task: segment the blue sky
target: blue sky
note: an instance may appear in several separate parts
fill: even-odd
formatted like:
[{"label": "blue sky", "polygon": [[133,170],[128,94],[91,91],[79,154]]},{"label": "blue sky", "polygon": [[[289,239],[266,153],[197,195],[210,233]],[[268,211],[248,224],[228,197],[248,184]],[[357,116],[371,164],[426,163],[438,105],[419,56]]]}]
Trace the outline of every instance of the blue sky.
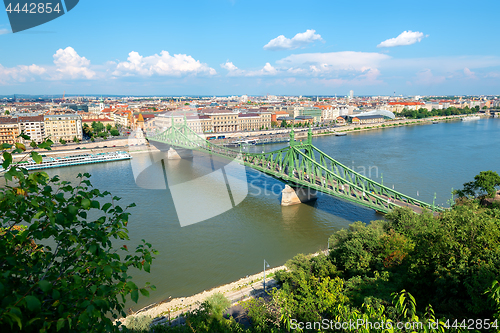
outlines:
[{"label": "blue sky", "polygon": [[23,32],[9,33],[10,27],[6,11],[0,12],[0,94],[89,94],[152,95],[263,95],[267,94],[290,95],[346,95],[352,89],[356,95],[382,95],[485,94],[500,94],[500,46],[497,41],[500,30],[492,14],[500,10],[500,1],[427,1],[413,2],[391,1],[253,1],[230,0],[179,1],[83,0],[70,12],[55,20]]}]

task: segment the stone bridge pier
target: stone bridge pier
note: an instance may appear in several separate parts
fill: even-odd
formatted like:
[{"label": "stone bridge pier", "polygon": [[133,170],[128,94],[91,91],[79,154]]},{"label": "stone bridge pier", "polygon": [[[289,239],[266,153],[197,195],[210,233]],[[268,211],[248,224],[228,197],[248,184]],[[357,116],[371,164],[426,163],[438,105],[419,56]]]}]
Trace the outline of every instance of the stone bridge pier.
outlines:
[{"label": "stone bridge pier", "polygon": [[293,187],[289,185],[285,185],[285,189],[282,191],[282,195],[281,206],[287,206],[296,205],[302,203],[313,201],[317,199],[317,191],[313,189],[305,187]]}]

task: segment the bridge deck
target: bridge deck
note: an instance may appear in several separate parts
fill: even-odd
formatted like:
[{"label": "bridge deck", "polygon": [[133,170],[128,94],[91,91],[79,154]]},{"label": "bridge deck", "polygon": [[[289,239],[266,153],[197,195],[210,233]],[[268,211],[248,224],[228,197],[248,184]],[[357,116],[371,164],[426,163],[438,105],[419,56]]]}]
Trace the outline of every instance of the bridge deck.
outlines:
[{"label": "bridge deck", "polygon": [[312,145],[312,132],[310,131],[306,142],[299,143],[294,141],[294,132],[290,132],[290,146],[275,151],[266,153],[244,153],[214,144],[201,137],[184,124],[174,126],[161,133],[148,138],[151,143],[156,142],[182,148],[201,151],[235,160],[244,165],[272,176],[293,185],[313,189],[340,198],[386,213],[397,207],[408,207],[416,213],[421,213],[424,209],[438,212],[444,209],[420,201],[388,188],[366,177],[359,174],[338,162]]}]

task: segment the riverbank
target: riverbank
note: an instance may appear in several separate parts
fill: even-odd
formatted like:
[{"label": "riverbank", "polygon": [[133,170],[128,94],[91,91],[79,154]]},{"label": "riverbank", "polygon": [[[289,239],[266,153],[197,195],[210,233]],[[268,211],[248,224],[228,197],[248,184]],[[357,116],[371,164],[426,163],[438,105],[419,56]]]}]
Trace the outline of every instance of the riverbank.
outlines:
[{"label": "riverbank", "polygon": [[313,136],[319,136],[334,135],[338,133],[359,132],[380,129],[405,126],[431,124],[437,121],[443,122],[444,121],[456,121],[462,118],[464,115],[454,115],[452,116],[445,116],[428,118],[418,119],[403,119],[388,121],[384,123],[376,124],[352,124],[341,127],[336,127],[334,132],[322,133],[314,133],[313,131]]},{"label": "riverbank", "polygon": [[[198,308],[202,302],[212,295],[218,293],[222,293],[231,303],[231,308],[239,306],[239,303],[250,298],[260,297],[265,296],[264,291],[269,292],[272,288],[277,287],[277,283],[274,278],[275,272],[289,269],[283,265],[265,270],[266,275],[265,290],[264,289],[264,272],[260,272],[221,286],[187,297],[175,298],[173,299],[169,298],[162,302],[151,304],[137,311],[132,313],[125,318],[120,318],[121,324],[126,324],[128,319],[137,316],[148,316],[153,319],[153,325],[164,324],[170,322],[174,324],[180,320],[185,312],[192,311]],[[307,255],[314,258],[320,254],[328,255],[328,250],[323,250]]]},{"label": "riverbank", "polygon": [[[132,313],[125,318],[120,319],[121,323],[126,325],[128,319],[137,316],[148,316],[153,319],[154,325],[170,322],[177,318],[182,317],[182,314],[197,309],[201,304],[205,300],[212,295],[217,293],[221,293],[230,300],[232,305],[236,305],[240,302],[249,298],[261,296],[264,294],[264,278],[263,271],[240,279],[236,281],[187,297],[173,298],[169,298],[161,302],[151,304],[137,311]],[[266,270],[266,290],[270,290],[277,285],[273,277],[276,272],[280,270],[287,270],[285,265]]]}]

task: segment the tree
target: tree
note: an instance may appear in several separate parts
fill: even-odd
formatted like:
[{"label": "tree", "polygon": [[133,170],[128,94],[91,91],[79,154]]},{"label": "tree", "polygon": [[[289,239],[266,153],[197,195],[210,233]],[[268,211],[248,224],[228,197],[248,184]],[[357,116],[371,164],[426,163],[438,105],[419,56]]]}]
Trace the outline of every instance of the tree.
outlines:
[{"label": "tree", "polygon": [[68,142],[63,139],[61,137],[59,141],[62,145],[66,145],[67,143]]},{"label": "tree", "polygon": [[464,188],[461,190],[455,190],[454,193],[460,197],[478,197],[484,195],[486,195],[491,198],[495,197],[496,191],[497,191],[496,187],[500,186],[500,177],[497,172],[489,170],[490,171],[482,171],[474,177],[474,181],[464,183]]},{"label": "tree", "polygon": [[87,135],[89,137],[93,137],[93,135],[92,128],[87,125],[89,124],[84,124],[82,128],[85,135]]},{"label": "tree", "polygon": [[106,126],[106,130],[109,132],[111,130],[112,126],[111,124],[107,124]]},{"label": "tree", "polygon": [[120,135],[119,131],[115,128],[113,128],[112,130],[111,128],[110,134],[113,136],[118,136]]},{"label": "tree", "polygon": [[281,123],[281,127],[287,127],[287,123],[285,119],[283,119]]},{"label": "tree", "polygon": [[6,110],[5,111],[5,115],[10,115],[10,111]]},{"label": "tree", "polygon": [[[118,326],[114,325],[112,319],[124,314],[125,296],[130,295],[133,301],[137,302],[140,293],[146,297],[149,293],[147,289],[155,290],[153,286],[138,288],[127,272],[133,267],[149,272],[151,263],[156,252],[149,243],[143,242],[131,254],[124,243],[128,238],[127,224],[130,213],[126,211],[135,205],[131,204],[124,209],[116,204],[121,199],[91,186],[88,174],[79,174],[75,186],[56,177],[51,178],[44,172],[29,172],[12,164],[12,154],[23,153],[27,148],[18,142],[14,147],[7,144],[0,145],[3,152],[3,168],[7,170],[4,176],[7,183],[0,191],[0,297],[2,304],[0,308],[0,328],[2,332],[45,332],[49,331],[82,332],[119,332]],[[31,148],[49,149],[52,144],[50,140],[38,144],[31,142]],[[36,163],[42,163],[42,156],[32,151],[31,156]],[[29,140],[28,136],[22,135],[23,139]]]},{"label": "tree", "polygon": [[91,126],[95,133],[97,134],[104,130],[104,125],[100,122],[96,122],[94,121]]},{"label": "tree", "polygon": [[75,136],[74,135],[73,142],[78,143],[79,143],[80,140]]},{"label": "tree", "polygon": [[212,316],[218,320],[221,320],[225,311],[231,306],[231,302],[221,293],[215,293],[206,299],[205,302],[207,302],[207,307],[212,315]]}]

